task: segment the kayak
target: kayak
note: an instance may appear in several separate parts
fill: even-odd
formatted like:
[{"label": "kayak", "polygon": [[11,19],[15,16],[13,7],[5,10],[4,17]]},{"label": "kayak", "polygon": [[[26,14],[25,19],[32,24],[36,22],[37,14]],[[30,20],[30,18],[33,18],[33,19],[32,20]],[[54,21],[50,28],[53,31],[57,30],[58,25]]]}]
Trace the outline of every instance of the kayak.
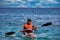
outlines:
[{"label": "kayak", "polygon": [[[22,37],[24,37],[35,38],[37,36],[33,33],[27,33],[26,35],[22,35]],[[20,30],[20,32],[24,33],[24,30]]]},{"label": "kayak", "polygon": [[36,38],[36,35],[34,33],[30,33],[26,35],[22,35],[22,37],[27,37],[32,38]]}]

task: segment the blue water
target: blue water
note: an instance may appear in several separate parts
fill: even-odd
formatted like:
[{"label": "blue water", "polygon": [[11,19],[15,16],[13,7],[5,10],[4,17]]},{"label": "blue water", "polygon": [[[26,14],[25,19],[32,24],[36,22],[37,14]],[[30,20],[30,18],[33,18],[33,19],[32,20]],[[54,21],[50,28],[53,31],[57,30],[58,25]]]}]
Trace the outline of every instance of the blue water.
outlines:
[{"label": "blue water", "polygon": [[[35,33],[37,35],[37,38],[35,38],[34,40],[60,40],[60,9],[59,8],[0,8],[0,40],[29,40],[29,39],[26,39],[20,36],[23,34],[21,32],[18,32],[23,29],[23,25],[26,21],[29,18],[31,18],[33,22],[33,25],[37,26],[37,27],[39,27]],[[11,32],[11,31],[17,32],[15,34],[13,37],[5,37],[5,34],[6,32]],[[41,25],[47,23],[47,22],[52,22],[52,25],[49,26],[47,26],[48,27],[44,26],[43,28]],[[30,40],[31,40],[31,39]]]}]

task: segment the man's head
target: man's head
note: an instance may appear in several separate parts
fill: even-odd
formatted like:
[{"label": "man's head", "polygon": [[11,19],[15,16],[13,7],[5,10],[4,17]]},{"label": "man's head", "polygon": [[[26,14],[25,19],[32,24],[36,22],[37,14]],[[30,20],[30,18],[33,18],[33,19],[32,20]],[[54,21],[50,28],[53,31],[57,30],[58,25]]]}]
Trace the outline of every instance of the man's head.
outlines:
[{"label": "man's head", "polygon": [[32,21],[31,19],[28,19],[27,22],[28,25],[30,25]]}]

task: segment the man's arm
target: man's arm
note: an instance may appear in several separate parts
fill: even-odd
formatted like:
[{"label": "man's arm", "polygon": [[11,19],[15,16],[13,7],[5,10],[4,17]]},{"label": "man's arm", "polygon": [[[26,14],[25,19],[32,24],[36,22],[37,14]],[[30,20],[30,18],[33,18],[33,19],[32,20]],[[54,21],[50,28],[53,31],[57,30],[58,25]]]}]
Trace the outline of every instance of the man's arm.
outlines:
[{"label": "man's arm", "polygon": [[32,26],[34,31],[38,30],[37,29],[37,27],[36,26]]}]

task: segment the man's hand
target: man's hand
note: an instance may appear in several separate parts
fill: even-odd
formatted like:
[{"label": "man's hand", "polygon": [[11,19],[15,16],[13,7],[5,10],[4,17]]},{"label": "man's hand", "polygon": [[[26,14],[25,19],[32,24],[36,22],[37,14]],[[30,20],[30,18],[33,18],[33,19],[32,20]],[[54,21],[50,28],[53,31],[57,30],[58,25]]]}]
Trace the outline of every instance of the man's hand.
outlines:
[{"label": "man's hand", "polygon": [[20,30],[20,32],[24,32],[24,30]]},{"label": "man's hand", "polygon": [[36,31],[37,29],[36,25],[35,27],[34,25],[33,30]]}]

